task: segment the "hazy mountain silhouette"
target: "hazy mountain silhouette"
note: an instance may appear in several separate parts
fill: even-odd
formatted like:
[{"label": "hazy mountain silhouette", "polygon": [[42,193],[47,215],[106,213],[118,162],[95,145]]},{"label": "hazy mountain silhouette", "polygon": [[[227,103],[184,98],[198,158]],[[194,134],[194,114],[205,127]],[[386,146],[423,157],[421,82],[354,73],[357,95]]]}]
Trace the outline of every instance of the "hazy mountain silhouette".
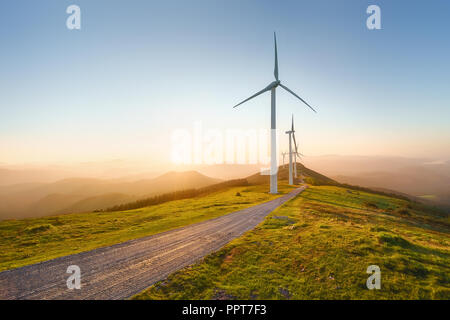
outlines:
[{"label": "hazy mountain silhouette", "polygon": [[[136,168],[126,162],[117,160],[101,163],[87,163],[79,164],[73,168],[69,166],[51,166],[33,167],[21,166],[0,168],[0,219],[33,217],[61,213],[90,211],[129,202],[156,195],[181,190],[204,187],[222,181],[211,176],[229,179],[248,177],[249,183],[266,183],[269,179],[268,175],[251,174],[258,171],[259,165],[234,165],[230,164],[189,166],[195,170],[180,172],[170,172],[157,176],[147,167]],[[307,166],[298,165],[299,171],[307,177],[311,177],[326,184],[345,183],[380,190],[388,190],[398,193],[420,197],[430,201],[450,205],[450,162],[425,159],[417,159],[393,157],[343,156],[329,155],[330,156],[306,157],[301,162]],[[287,179],[287,165],[279,171],[279,179]],[[83,172],[87,174],[84,178],[68,178],[74,172]],[[100,176],[114,177],[114,179],[92,178]]]},{"label": "hazy mountain silhouette", "polygon": [[304,158],[307,166],[319,171],[341,183],[345,183],[367,187],[375,189],[387,189],[415,196],[426,196],[428,200],[450,205],[450,161],[432,161],[425,159],[418,159],[394,157],[341,156],[329,155],[331,156],[311,157]]},{"label": "hazy mountain silhouette", "polygon": [[180,190],[203,187],[214,184],[222,180],[211,178],[194,171],[187,172],[169,172],[153,179],[146,179],[130,182],[118,179],[110,180],[104,180],[88,178],[70,178],[51,183],[31,183],[0,187],[0,219],[35,217],[60,213],[91,211],[150,196]]}]

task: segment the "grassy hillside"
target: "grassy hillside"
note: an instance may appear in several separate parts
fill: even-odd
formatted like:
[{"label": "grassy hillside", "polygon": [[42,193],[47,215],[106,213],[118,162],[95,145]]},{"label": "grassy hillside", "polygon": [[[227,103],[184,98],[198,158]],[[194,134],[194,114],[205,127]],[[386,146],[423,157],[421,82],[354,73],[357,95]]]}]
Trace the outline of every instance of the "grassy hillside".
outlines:
[{"label": "grassy hillside", "polygon": [[450,206],[450,197],[447,190],[450,190],[450,163],[443,163],[441,164],[432,164],[412,165],[399,168],[393,171],[372,171],[360,172],[349,175],[335,175],[334,178],[339,182],[379,189],[381,188],[394,190],[418,197],[425,195],[424,199],[437,204]]},{"label": "grassy hillside", "polygon": [[170,201],[186,199],[203,196],[227,189],[231,187],[241,187],[250,185],[246,179],[235,179],[200,188],[194,188],[177,191],[154,196],[137,200],[138,201],[127,202],[107,208],[103,210],[96,210],[99,211],[121,211],[128,210],[137,209],[160,204],[165,203]]},{"label": "grassy hillside", "polygon": [[[66,255],[84,251],[158,233],[190,224],[213,218],[263,202],[268,201],[293,189],[289,186],[281,186],[279,195],[268,195],[267,190],[268,186],[247,186],[227,188],[209,195],[174,201],[138,209],[125,211],[70,214],[42,218],[4,221],[0,222],[0,271],[18,267]],[[240,196],[235,195],[239,192]]]},{"label": "grassy hillside", "polygon": [[0,187],[0,220],[38,217],[64,213],[73,213],[86,212],[109,207],[122,203],[133,201],[154,195],[192,188],[199,188],[209,186],[217,183],[221,180],[206,176],[194,171],[170,172],[155,178],[132,181],[124,181],[117,179],[107,180],[88,178],[73,178],[60,180],[52,183],[34,184],[26,184]]},{"label": "grassy hillside", "polygon": [[[156,284],[135,298],[141,299],[379,299],[450,299],[450,220],[447,213],[409,200],[401,195],[391,195],[358,187],[345,186],[299,164],[297,168],[311,187],[272,213],[262,224],[217,252],[207,257],[200,263],[177,272],[164,281]],[[268,195],[268,176],[253,175],[246,179],[250,185],[240,186],[223,184],[197,189],[206,191],[191,193],[193,189],[116,206],[113,212],[97,212],[61,215],[43,218],[5,221],[0,223],[0,271],[146,236],[216,217],[275,198],[293,189],[285,184],[288,168],[280,168],[280,195]],[[370,291],[365,286],[367,266],[375,264],[381,267],[382,290]],[[88,206],[117,200],[118,194],[89,199],[79,203]],[[177,184],[166,176],[169,185]]]},{"label": "grassy hillside", "polygon": [[[258,227],[232,242],[219,251],[206,257],[202,262],[178,271],[134,298],[138,299],[450,299],[450,222],[448,214],[437,212],[431,213],[422,205],[396,198],[333,186],[312,186],[295,198],[273,212]],[[368,265],[378,265],[381,269],[381,290],[367,290],[366,285]]]},{"label": "grassy hillside", "polygon": [[111,193],[109,194],[103,194],[103,195],[86,198],[76,202],[72,205],[61,210],[59,210],[59,213],[68,213],[85,212],[89,212],[95,210],[99,210],[111,206],[118,205],[136,200],[139,197],[120,193]]},{"label": "grassy hillside", "polygon": [[[297,168],[298,176],[299,180],[302,175],[306,183],[317,185],[338,185],[338,182],[327,177],[317,172],[306,167],[300,163],[297,163]],[[270,175],[262,175],[259,173],[257,173],[247,178],[247,179],[250,184],[268,184],[270,180]],[[279,167],[278,175],[278,179],[287,181],[289,176],[289,170],[288,165]]]}]

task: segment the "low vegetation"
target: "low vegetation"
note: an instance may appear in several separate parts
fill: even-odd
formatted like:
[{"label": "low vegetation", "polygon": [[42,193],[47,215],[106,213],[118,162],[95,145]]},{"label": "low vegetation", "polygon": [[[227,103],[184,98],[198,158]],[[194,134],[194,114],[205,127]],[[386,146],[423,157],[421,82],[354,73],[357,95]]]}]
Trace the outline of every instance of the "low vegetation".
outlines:
[{"label": "low vegetation", "polygon": [[[412,201],[401,195],[341,184],[298,164],[303,179],[311,185],[308,189],[270,214],[262,224],[196,264],[178,271],[133,298],[137,299],[450,299],[450,219],[447,211]],[[203,188],[174,192],[89,213],[60,215],[34,219],[0,221],[0,271],[22,266],[154,234],[213,218],[270,200],[289,192],[294,187],[286,186],[287,168],[280,168],[279,175],[281,182],[279,195],[268,195],[267,176],[256,175]],[[366,285],[368,265],[378,265],[381,269],[381,290],[368,290]]]},{"label": "low vegetation", "polygon": [[[88,250],[158,233],[220,216],[270,200],[290,191],[293,187],[285,185],[281,187],[279,195],[268,195],[266,186],[251,186],[231,187],[225,184],[220,186],[221,191],[198,193],[192,198],[173,201],[137,209],[120,211],[60,215],[35,219],[9,220],[0,222],[0,271],[14,268]],[[235,196],[238,192],[242,196]]]},{"label": "low vegetation", "polygon": [[[450,221],[447,213],[428,211],[423,205],[394,197],[334,186],[312,186],[295,198],[273,212],[258,227],[232,242],[219,251],[206,257],[199,263],[176,272],[163,281],[157,283],[134,298],[139,299],[450,299]],[[366,270],[369,265],[378,265],[381,270],[381,290],[368,290],[366,286],[367,275]]]},{"label": "low vegetation", "polygon": [[[192,198],[200,196],[204,196],[230,187],[243,186],[247,186],[249,182],[245,179],[236,179],[219,183],[209,186],[203,188],[182,190],[164,194],[132,202],[114,206],[109,208],[104,211],[119,211],[137,209],[155,205],[160,204],[171,201]],[[103,210],[97,210],[97,212],[103,211]]]}]

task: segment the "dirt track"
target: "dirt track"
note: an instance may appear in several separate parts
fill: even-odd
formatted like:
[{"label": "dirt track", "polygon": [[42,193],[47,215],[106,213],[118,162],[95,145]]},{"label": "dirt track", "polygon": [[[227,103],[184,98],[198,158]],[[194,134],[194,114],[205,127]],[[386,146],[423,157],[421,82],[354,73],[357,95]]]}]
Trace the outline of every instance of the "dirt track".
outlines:
[{"label": "dirt track", "polygon": [[[253,207],[231,213],[220,217],[173,230],[107,247],[97,249],[3,272],[0,273],[0,299],[123,299],[128,298],[150,286],[154,283],[165,278],[171,273],[195,262],[206,255],[219,249],[230,241],[256,226],[272,211],[301,192],[304,188],[299,188],[286,195]],[[69,265],[78,265],[81,270],[81,289],[68,289],[66,283],[69,275],[66,271]]]}]

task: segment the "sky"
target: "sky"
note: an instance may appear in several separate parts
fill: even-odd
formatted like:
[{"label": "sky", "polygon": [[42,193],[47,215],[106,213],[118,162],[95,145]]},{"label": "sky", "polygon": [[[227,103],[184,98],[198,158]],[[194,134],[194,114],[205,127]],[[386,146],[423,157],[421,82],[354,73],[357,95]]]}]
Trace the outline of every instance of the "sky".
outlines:
[{"label": "sky", "polygon": [[[450,159],[450,2],[446,0],[420,1],[388,1],[374,0],[322,1],[210,0],[126,1],[48,0],[38,1],[10,0],[0,2],[0,163],[41,163],[122,159],[140,159],[156,165],[170,161],[172,134],[177,129],[193,130],[199,121],[204,129],[257,129],[270,127],[270,93],[262,95],[236,109],[231,107],[273,82],[273,31],[277,33],[280,80],[317,109],[317,115],[285,91],[277,90],[277,125],[282,131],[289,129],[291,114],[295,117],[297,139],[303,155],[334,154],[392,156]],[[366,27],[367,7],[374,4],[381,8],[381,30],[370,30]],[[81,30],[68,30],[66,8],[74,3],[81,8]],[[280,141],[282,151],[287,149],[287,135],[282,135]]]}]

